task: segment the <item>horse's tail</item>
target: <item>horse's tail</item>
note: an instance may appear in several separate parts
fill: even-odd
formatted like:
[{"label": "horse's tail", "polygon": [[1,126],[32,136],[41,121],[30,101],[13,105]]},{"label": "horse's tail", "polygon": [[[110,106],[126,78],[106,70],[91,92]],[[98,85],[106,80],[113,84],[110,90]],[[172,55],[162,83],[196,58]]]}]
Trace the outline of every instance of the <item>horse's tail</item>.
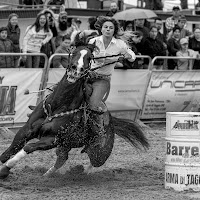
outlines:
[{"label": "horse's tail", "polygon": [[148,141],[145,135],[144,134],[144,130],[135,122],[124,119],[120,119],[112,116],[112,122],[114,126],[114,132],[119,136],[124,139],[129,143],[135,147],[139,149],[141,149],[142,146],[145,150],[148,149],[149,145]]}]

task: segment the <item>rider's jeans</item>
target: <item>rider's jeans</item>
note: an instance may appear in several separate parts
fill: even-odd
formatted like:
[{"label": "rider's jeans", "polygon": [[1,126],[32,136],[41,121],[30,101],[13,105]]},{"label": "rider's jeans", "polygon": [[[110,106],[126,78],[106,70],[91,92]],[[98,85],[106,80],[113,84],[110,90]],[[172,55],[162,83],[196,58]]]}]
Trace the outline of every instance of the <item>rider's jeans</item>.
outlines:
[{"label": "rider's jeans", "polygon": [[97,111],[102,111],[99,108],[99,107],[102,108],[102,100],[104,96],[109,89],[110,81],[108,80],[99,79],[95,79],[92,83],[93,91],[89,101],[90,109]]}]

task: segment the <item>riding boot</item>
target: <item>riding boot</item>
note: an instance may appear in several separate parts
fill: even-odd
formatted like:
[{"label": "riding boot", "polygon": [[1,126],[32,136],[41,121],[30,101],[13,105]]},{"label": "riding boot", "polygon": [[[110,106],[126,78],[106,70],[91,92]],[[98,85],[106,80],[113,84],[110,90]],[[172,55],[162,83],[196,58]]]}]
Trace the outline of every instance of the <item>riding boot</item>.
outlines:
[{"label": "riding boot", "polygon": [[90,118],[92,131],[94,133],[94,137],[92,141],[93,144],[98,145],[103,145],[105,141],[105,132],[106,132],[104,128],[104,120],[103,113],[95,112],[97,111],[92,111],[91,114]]}]

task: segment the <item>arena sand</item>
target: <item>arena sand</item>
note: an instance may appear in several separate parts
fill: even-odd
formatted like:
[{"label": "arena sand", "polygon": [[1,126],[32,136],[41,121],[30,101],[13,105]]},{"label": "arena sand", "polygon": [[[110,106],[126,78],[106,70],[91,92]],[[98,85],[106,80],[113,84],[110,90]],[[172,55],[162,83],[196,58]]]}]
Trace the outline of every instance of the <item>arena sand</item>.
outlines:
[{"label": "arena sand", "polygon": [[[168,190],[164,189],[165,155],[165,137],[166,133],[165,128],[165,124],[150,124],[148,128],[145,128],[146,134],[151,146],[146,152],[137,150],[122,139],[116,136],[114,148],[111,155],[104,166],[99,168],[95,168],[91,174],[87,175],[83,173],[78,175],[75,166],[80,165],[84,165],[85,166],[89,164],[89,160],[86,154],[80,154],[81,149],[75,149],[70,152],[69,159],[67,162],[59,171],[48,178],[41,175],[51,166],[52,166],[56,159],[55,150],[35,152],[27,157],[14,168],[8,178],[4,180],[0,180],[0,200],[85,200],[132,200],[130,199],[139,200],[181,200],[200,199],[200,194],[192,191],[177,192],[172,189]],[[0,138],[0,152],[2,153],[11,143],[12,139],[5,139],[5,136]]]}]

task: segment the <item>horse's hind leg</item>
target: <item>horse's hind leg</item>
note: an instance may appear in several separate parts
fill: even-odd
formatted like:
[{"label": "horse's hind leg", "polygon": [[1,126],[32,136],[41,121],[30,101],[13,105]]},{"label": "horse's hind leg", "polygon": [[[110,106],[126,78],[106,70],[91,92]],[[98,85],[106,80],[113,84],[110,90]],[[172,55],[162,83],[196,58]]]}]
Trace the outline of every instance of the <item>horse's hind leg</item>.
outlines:
[{"label": "horse's hind leg", "polygon": [[71,148],[62,147],[58,147],[56,150],[57,159],[56,160],[56,164],[55,162],[54,166],[53,166],[42,176],[49,176],[55,172],[64,165],[66,161],[68,158],[68,154],[71,149]]},{"label": "horse's hind leg", "polygon": [[[103,165],[111,154],[114,142],[114,132],[112,122],[109,120],[111,119],[109,113],[110,112],[107,112],[103,114],[104,116],[105,139],[102,144],[96,144],[96,142],[92,143],[90,143],[88,148],[85,150],[88,155],[90,159],[91,165],[94,167],[99,167]],[[88,168],[88,172],[91,168],[91,167],[90,165]],[[88,173],[87,171],[86,173]]]}]

